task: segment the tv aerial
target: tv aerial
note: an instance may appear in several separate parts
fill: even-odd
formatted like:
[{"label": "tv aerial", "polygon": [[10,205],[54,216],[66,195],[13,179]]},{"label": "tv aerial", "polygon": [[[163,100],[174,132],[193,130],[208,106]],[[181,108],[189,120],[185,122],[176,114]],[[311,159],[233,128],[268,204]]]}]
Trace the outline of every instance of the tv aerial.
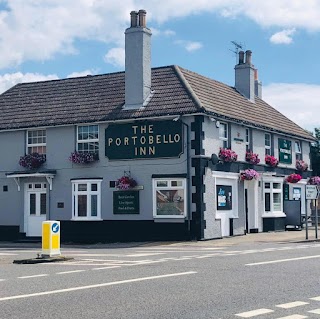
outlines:
[{"label": "tv aerial", "polygon": [[244,46],[241,42],[239,43],[235,41],[231,41],[232,45],[233,43],[234,49],[228,49],[232,52],[233,52],[236,58],[237,61],[239,51],[242,50],[244,50]]}]

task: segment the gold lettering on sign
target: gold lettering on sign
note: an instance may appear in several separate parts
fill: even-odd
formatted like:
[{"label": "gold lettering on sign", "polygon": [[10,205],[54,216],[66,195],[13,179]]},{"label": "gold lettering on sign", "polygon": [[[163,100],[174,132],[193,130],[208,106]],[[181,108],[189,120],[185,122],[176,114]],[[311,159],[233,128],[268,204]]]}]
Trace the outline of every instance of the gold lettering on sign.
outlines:
[{"label": "gold lettering on sign", "polygon": [[148,129],[149,133],[149,134],[153,134],[153,125],[149,125],[149,131]]},{"label": "gold lettering on sign", "polygon": [[141,126],[140,132],[142,133],[140,134],[145,134],[147,131],[146,125],[142,125],[144,126]]},{"label": "gold lettering on sign", "polygon": [[119,146],[121,145],[121,138],[116,138],[116,145]]},{"label": "gold lettering on sign", "polygon": [[134,134],[136,135],[137,134],[137,130],[138,126],[132,126]]},{"label": "gold lettering on sign", "polygon": [[161,143],[161,135],[156,135],[156,143],[159,144]]},{"label": "gold lettering on sign", "polygon": [[124,137],[124,145],[129,145],[129,138],[128,137]]},{"label": "gold lettering on sign", "polygon": [[180,142],[181,137],[180,136],[179,134],[175,134],[174,136],[174,140],[176,143]]},{"label": "gold lettering on sign", "polygon": [[153,144],[154,142],[154,137],[151,135],[149,135],[149,144]]},{"label": "gold lettering on sign", "polygon": [[110,146],[112,144],[113,140],[113,138],[109,138],[108,141],[108,146]]},{"label": "gold lettering on sign", "polygon": [[146,143],[146,137],[145,136],[141,136],[140,141],[140,142],[142,145]]},{"label": "gold lettering on sign", "polygon": [[136,145],[136,142],[137,136],[132,136],[133,144]]}]

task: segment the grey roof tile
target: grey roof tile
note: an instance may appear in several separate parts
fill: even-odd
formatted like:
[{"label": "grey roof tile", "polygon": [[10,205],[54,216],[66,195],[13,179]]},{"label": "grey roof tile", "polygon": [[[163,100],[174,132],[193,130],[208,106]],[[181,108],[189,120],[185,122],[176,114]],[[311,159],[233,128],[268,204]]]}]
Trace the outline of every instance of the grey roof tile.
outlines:
[{"label": "grey roof tile", "polygon": [[208,112],[216,113],[220,116],[257,125],[265,128],[295,135],[309,139],[312,139],[308,133],[262,100],[256,97],[256,103],[251,103],[233,88],[224,84],[176,66],[152,68],[152,88],[155,92],[147,107],[142,110],[123,110],[124,100],[124,72],[48,81],[18,84],[4,93],[0,97],[0,130],[84,123],[113,120],[155,117],[159,116]]}]

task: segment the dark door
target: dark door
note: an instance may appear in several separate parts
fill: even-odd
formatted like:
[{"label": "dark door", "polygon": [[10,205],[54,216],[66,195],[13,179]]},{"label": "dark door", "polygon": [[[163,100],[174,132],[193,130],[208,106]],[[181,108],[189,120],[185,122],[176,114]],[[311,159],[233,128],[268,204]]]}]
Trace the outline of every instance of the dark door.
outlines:
[{"label": "dark door", "polygon": [[245,233],[248,233],[249,232],[248,227],[249,229],[248,222],[248,191],[249,190],[245,189]]}]

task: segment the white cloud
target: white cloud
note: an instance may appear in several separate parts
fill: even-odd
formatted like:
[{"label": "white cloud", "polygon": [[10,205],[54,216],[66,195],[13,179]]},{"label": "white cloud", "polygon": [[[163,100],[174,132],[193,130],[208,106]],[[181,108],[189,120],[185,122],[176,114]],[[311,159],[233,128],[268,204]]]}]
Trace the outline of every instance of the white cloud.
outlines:
[{"label": "white cloud", "polygon": [[312,131],[316,127],[320,127],[320,110],[319,106],[320,96],[320,85],[312,85],[300,83],[293,84],[287,83],[274,83],[263,87],[263,99],[278,110],[303,128]]},{"label": "white cloud", "polygon": [[274,43],[275,44],[291,44],[293,40],[292,37],[296,31],[295,28],[291,28],[293,29],[288,29],[278,32],[274,34],[270,37],[270,42]]},{"label": "white cloud", "polygon": [[[76,40],[80,39],[85,40],[102,41],[117,47],[123,47],[123,31],[129,24],[129,12],[134,9],[145,8],[148,12],[148,20],[152,26],[152,21],[162,23],[173,18],[178,18],[207,12],[219,14],[227,19],[240,16],[244,16],[254,21],[259,25],[265,27],[277,27],[285,29],[305,29],[311,31],[320,31],[320,1],[312,0],[299,1],[285,0],[254,1],[250,0],[172,0],[168,1],[148,0],[105,1],[101,0],[44,0],[40,1],[30,0],[1,0],[8,9],[0,12],[0,49],[1,55],[0,68],[16,66],[26,61],[42,61],[51,59],[57,54],[77,54]],[[161,32],[170,35],[171,31],[161,31]],[[191,44],[188,50],[194,50]]]},{"label": "white cloud", "polygon": [[108,51],[104,58],[105,62],[109,63],[117,67],[123,68],[125,65],[125,52],[124,48],[123,48],[117,47],[119,48],[113,48]]},{"label": "white cloud", "polygon": [[155,28],[150,28],[153,36],[161,36],[163,35],[167,37],[174,36],[176,34],[175,31],[168,29],[162,31],[162,30]]},{"label": "white cloud", "polygon": [[92,70],[83,70],[85,71],[75,72],[70,73],[72,74],[67,75],[67,78],[80,77],[86,76],[88,75],[92,75],[96,73],[97,72],[95,72]]},{"label": "white cloud", "polygon": [[182,40],[178,40],[174,42],[184,47],[188,52],[192,52],[201,49],[203,46],[203,44],[199,42],[188,41]]},{"label": "white cloud", "polygon": [[58,76],[54,74],[48,75],[44,75],[36,73],[28,73],[24,74],[20,72],[16,72],[18,73],[14,73],[10,74],[8,73],[0,76],[0,93],[2,93],[18,83],[27,82],[33,82],[49,80],[53,80],[58,79]]}]

